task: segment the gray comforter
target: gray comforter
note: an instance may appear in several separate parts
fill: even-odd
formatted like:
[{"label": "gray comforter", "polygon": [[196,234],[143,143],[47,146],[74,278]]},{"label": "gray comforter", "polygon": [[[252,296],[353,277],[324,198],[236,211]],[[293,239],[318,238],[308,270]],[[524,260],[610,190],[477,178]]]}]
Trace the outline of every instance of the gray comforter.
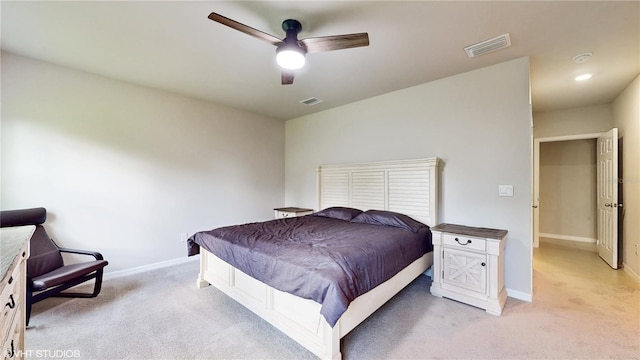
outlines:
[{"label": "gray comforter", "polygon": [[330,325],[334,326],[351,301],[389,279],[405,267],[432,249],[430,231],[426,224],[408,229],[376,223],[361,223],[321,216],[308,215],[297,217],[225,227],[197,233],[188,240],[189,256],[198,252],[200,246],[247,274],[275,288],[307,299],[311,299],[321,304],[321,313]]}]

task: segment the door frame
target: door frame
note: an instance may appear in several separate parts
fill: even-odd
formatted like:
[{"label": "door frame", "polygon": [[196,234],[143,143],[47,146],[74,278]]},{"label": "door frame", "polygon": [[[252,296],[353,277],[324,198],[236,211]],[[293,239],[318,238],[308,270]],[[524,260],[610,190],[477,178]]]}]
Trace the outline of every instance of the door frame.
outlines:
[{"label": "door frame", "polygon": [[600,132],[598,133],[592,133],[571,135],[547,137],[534,138],[534,158],[533,164],[534,168],[533,171],[534,179],[532,199],[533,215],[533,247],[535,248],[539,247],[539,198],[540,166],[540,145],[544,142],[554,142],[589,139],[596,139],[600,136],[607,133],[605,132]]}]

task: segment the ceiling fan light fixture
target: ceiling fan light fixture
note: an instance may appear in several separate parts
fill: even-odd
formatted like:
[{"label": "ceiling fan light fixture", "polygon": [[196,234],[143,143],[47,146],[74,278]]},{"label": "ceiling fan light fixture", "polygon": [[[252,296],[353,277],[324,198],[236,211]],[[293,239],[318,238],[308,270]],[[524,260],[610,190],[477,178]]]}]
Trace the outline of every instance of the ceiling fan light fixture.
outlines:
[{"label": "ceiling fan light fixture", "polygon": [[299,69],[303,67],[305,63],[305,56],[304,51],[300,48],[296,46],[289,46],[285,44],[277,49],[276,61],[280,67],[289,70],[295,70]]}]

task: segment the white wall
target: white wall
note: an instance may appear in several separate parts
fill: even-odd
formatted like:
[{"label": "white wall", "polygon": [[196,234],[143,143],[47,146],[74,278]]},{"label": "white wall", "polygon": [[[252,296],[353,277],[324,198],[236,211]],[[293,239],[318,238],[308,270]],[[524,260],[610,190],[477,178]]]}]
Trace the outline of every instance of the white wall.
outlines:
[{"label": "white wall", "polygon": [[612,108],[611,104],[596,105],[538,113],[533,113],[534,129],[534,137],[538,138],[585,134],[599,133],[609,131],[613,126],[613,121]]},{"label": "white wall", "polygon": [[272,218],[272,207],[282,206],[284,197],[284,122],[206,102],[73,70],[3,52],[2,57],[1,208],[8,209],[45,206],[48,210],[47,230],[62,246],[100,250],[110,263],[106,271],[120,270],[186,256],[186,244],[180,242],[181,234],[211,229],[218,226]]},{"label": "white wall", "polygon": [[594,244],[593,249],[597,240],[597,194],[596,139],[582,139],[578,140],[540,143],[540,190],[539,194],[540,236],[565,240],[570,239]]},{"label": "white wall", "polygon": [[[512,294],[530,295],[532,287],[531,168],[531,114],[529,102],[529,58],[521,58],[511,61],[402,90],[295,119],[286,122],[285,198],[287,206],[302,206],[316,208],[316,169],[319,164],[417,158],[437,156],[443,160],[441,171],[440,218],[442,222],[507,229],[509,233],[506,245],[506,284]],[[514,185],[515,197],[498,197],[499,184]]]},{"label": "white wall", "polygon": [[623,196],[621,200],[624,206],[624,222],[622,234],[623,238],[623,248],[622,257],[625,269],[640,282],[640,256],[636,251],[636,246],[640,248],[640,75],[616,98],[613,104],[613,111],[614,125],[619,128],[619,134],[622,138],[623,151],[622,156],[623,175],[622,182]]}]

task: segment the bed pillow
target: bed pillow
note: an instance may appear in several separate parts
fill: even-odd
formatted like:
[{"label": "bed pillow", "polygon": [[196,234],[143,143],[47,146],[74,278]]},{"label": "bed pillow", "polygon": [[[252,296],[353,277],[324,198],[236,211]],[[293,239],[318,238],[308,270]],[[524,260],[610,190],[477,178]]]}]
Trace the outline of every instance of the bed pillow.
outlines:
[{"label": "bed pillow", "polygon": [[351,220],[351,222],[397,227],[412,232],[417,232],[422,228],[428,226],[403,214],[389,211],[375,210],[369,210],[360,214]]},{"label": "bed pillow", "polygon": [[353,208],[343,207],[330,207],[312,214],[313,216],[317,216],[333,218],[339,219],[347,221],[351,221],[353,218],[362,213],[362,210],[357,209]]}]

